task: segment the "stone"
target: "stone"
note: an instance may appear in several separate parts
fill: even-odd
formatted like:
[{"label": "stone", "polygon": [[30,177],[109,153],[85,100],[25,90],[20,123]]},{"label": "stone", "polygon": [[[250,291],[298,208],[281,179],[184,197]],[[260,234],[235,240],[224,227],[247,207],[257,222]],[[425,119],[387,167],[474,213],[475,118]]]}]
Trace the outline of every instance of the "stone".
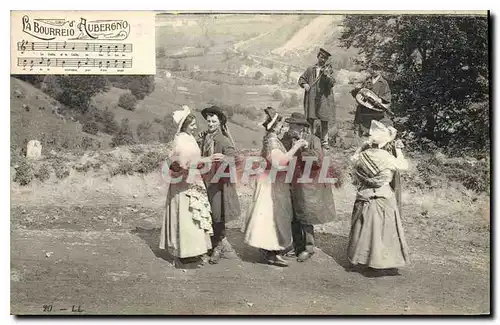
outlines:
[{"label": "stone", "polygon": [[41,156],[42,146],[39,140],[32,140],[28,142],[27,147],[26,157],[30,159],[38,160]]}]

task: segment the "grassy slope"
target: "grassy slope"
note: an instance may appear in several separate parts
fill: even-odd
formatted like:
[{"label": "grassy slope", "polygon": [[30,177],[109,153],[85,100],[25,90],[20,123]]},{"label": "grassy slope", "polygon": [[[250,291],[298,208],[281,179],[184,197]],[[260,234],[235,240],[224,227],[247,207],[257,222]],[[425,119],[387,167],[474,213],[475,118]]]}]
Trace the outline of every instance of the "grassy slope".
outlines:
[{"label": "grassy slope", "polygon": [[[110,140],[110,136],[104,135],[94,136],[81,131],[81,126],[69,120],[64,121],[58,118],[52,112],[52,107],[61,106],[58,102],[30,84],[15,78],[11,77],[11,105],[10,109],[11,115],[11,144],[22,148],[25,140],[39,140],[46,139],[46,141],[42,142],[43,152],[47,152],[66,141],[71,150],[81,143],[81,138],[86,137],[95,139],[101,142],[105,148]],[[20,91],[24,97],[18,98],[15,94],[16,91]],[[22,105],[28,105],[30,109],[29,112],[24,109]],[[53,145],[49,144],[51,140],[55,140],[57,144]]]}]

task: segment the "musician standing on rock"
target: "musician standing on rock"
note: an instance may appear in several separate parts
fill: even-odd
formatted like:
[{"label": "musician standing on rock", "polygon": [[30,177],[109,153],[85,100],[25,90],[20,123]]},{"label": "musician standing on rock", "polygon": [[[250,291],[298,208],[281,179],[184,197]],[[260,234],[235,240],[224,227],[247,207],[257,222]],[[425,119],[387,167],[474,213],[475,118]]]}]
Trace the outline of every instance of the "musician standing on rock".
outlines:
[{"label": "musician standing on rock", "polygon": [[298,84],[305,90],[304,99],[304,105],[305,115],[313,130],[315,120],[321,120],[321,144],[324,149],[329,149],[328,138],[328,134],[329,122],[335,119],[333,86],[335,85],[335,80],[330,66],[325,64],[332,54],[321,48],[317,56],[318,61],[315,65],[308,67],[299,79]]},{"label": "musician standing on rock", "polygon": [[[371,109],[358,103],[354,120],[354,124],[359,126],[358,130],[358,134],[360,137],[364,137],[368,136],[372,120],[382,121],[385,124],[392,124],[390,117],[391,113],[390,109],[386,108],[376,101],[368,101],[375,106],[375,109]],[[366,70],[370,75],[363,83],[361,87],[357,87],[350,92],[354,98],[363,87],[371,91],[380,98],[382,104],[389,108],[391,101],[391,91],[388,82],[382,77],[380,65],[373,64]]]}]

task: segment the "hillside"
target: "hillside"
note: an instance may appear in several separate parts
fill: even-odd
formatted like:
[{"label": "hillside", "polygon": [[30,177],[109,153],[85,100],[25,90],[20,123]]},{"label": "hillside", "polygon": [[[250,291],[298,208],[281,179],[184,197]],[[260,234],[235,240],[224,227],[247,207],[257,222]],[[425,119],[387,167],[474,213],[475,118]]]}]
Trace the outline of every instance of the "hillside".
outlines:
[{"label": "hillside", "polygon": [[38,140],[42,142],[44,147],[44,151],[48,152],[53,149],[76,149],[80,147],[84,138],[91,139],[92,142],[96,142],[96,146],[104,148],[109,147],[110,135],[100,134],[96,136],[83,132],[81,124],[77,123],[70,119],[63,118],[57,113],[57,108],[61,108],[63,105],[30,84],[12,77],[10,78],[11,90],[10,119],[11,131],[11,149],[20,150],[25,146],[25,141]]}]

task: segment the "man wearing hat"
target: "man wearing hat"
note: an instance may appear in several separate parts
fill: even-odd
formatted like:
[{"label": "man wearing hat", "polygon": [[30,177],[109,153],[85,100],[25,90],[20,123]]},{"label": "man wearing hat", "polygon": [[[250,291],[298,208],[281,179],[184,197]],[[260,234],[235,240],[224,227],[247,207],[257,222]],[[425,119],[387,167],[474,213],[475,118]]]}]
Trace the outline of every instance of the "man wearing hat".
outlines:
[{"label": "man wearing hat", "polygon": [[[235,254],[225,236],[226,222],[237,220],[240,216],[240,205],[236,190],[236,184],[232,183],[229,177],[220,177],[218,182],[213,181],[221,163],[228,157],[236,158],[237,154],[235,148],[234,143],[227,127],[227,117],[219,107],[215,106],[211,106],[202,110],[201,114],[207,122],[208,130],[200,134],[198,141],[201,151],[203,157],[216,156],[218,161],[213,162],[210,171],[204,177],[209,201],[211,205],[213,228],[212,244],[213,250],[210,259],[210,264],[217,264],[222,256],[234,258]],[[230,165],[224,170],[225,175],[229,175],[229,171]]]},{"label": "man wearing hat", "polygon": [[318,63],[307,68],[298,81],[299,86],[305,90],[304,99],[304,105],[305,117],[313,129],[315,120],[321,120],[321,144],[325,149],[329,149],[328,140],[328,123],[334,119],[335,115],[333,87],[335,83],[331,66],[325,65],[331,54],[321,47],[317,55]]},{"label": "man wearing hat", "polygon": [[[314,225],[330,222],[334,220],[336,215],[334,199],[332,189],[332,184],[321,182],[318,178],[322,166],[324,154],[321,146],[321,142],[319,138],[311,132],[310,125],[304,115],[300,113],[292,113],[291,117],[285,120],[289,125],[289,129],[283,137],[282,142],[288,151],[298,139],[305,139],[309,144],[307,148],[302,148],[294,155],[297,157],[291,191],[293,213],[292,226],[293,248],[298,261],[303,262],[310,258],[314,253],[315,242],[314,239]],[[315,159],[310,170],[306,170],[307,156]],[[299,179],[302,177],[313,179],[308,183],[301,183]]]},{"label": "man wearing hat", "polygon": [[356,98],[356,96],[361,89],[365,88],[371,91],[381,99],[381,104],[375,101],[371,102],[375,107],[371,108],[358,103],[354,120],[354,124],[358,126],[358,134],[360,137],[364,137],[368,136],[369,131],[372,120],[380,121],[387,125],[392,125],[392,121],[390,119],[391,111],[389,108],[391,101],[391,91],[388,82],[381,76],[381,67],[377,64],[373,62],[367,70],[369,76],[363,83],[361,87],[357,87],[351,91],[352,96]]}]

